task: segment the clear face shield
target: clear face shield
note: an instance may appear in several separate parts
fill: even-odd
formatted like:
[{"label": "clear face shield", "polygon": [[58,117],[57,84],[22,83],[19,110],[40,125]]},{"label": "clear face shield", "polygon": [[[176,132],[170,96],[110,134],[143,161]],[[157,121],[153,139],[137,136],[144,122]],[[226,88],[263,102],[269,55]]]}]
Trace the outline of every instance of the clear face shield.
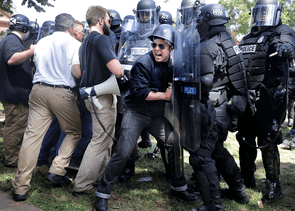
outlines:
[{"label": "clear face shield", "polygon": [[195,9],[194,7],[182,7],[177,9],[177,21],[179,21],[179,24],[185,25],[189,25],[191,24],[195,14],[196,14]]},{"label": "clear face shield", "polygon": [[196,29],[198,30],[200,37],[200,39],[203,39],[207,34],[209,30],[209,25],[204,19],[204,17],[198,17],[196,21]]},{"label": "clear face shield", "polygon": [[280,17],[280,14],[281,12],[278,5],[274,5],[262,4],[260,5],[258,5],[253,8],[251,8],[251,16],[249,25],[250,27],[257,26],[274,26],[278,25]]},{"label": "clear face shield", "polygon": [[133,19],[124,19],[122,23],[122,31],[120,32],[129,32],[127,31],[133,32],[135,28],[135,20]]},{"label": "clear face shield", "polygon": [[135,25],[137,30],[150,30],[155,28],[158,24],[158,20],[156,8],[154,9],[140,10],[136,10],[134,11],[136,15],[135,21]]}]

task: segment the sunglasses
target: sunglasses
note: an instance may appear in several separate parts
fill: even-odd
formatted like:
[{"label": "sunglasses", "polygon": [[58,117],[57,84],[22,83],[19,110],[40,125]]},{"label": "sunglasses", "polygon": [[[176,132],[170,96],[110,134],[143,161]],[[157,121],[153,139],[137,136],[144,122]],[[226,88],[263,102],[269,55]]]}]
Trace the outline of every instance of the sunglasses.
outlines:
[{"label": "sunglasses", "polygon": [[[165,48],[165,45],[163,44],[158,44],[159,48],[162,50],[166,49]],[[154,48],[158,45],[157,44],[153,42],[154,43],[151,43],[152,48]]]}]

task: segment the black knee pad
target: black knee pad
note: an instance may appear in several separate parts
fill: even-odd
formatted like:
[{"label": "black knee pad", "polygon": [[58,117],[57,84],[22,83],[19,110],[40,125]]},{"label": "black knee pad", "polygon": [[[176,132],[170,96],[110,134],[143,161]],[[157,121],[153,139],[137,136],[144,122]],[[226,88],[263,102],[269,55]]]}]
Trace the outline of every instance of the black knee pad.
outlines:
[{"label": "black knee pad", "polygon": [[189,158],[189,162],[192,167],[193,167],[194,171],[197,171],[201,169],[201,162],[198,155],[194,154],[191,154]]}]

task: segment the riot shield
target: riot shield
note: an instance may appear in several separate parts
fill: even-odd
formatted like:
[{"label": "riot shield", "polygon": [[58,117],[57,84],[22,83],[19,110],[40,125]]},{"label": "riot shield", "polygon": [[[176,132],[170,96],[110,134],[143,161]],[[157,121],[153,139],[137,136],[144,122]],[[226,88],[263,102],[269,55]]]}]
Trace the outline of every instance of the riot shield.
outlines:
[{"label": "riot shield", "polygon": [[178,8],[176,24],[175,55],[173,73],[173,96],[172,100],[173,104],[173,124],[175,131],[178,135],[182,147],[187,150],[191,151],[195,151],[199,148],[201,140],[201,127],[200,104],[201,95],[200,66],[200,37],[198,32],[196,29],[197,8]]}]

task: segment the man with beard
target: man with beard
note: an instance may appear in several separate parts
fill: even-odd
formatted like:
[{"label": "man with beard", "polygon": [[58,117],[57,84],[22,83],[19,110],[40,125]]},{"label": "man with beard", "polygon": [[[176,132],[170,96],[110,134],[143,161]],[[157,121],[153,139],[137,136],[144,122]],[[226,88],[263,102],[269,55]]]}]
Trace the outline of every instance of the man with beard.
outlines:
[{"label": "man with beard", "polygon": [[[113,74],[117,77],[123,76],[123,69],[115,53],[111,40],[107,37],[110,33],[110,15],[108,10],[100,6],[94,6],[89,8],[86,14],[86,19],[90,28],[90,32],[83,42],[79,51],[79,56],[76,57],[73,70],[78,70],[73,72],[76,77],[80,77],[82,75],[80,87],[92,87],[101,84],[111,77]],[[114,137],[115,132],[116,110],[116,96],[112,94],[101,94],[103,95],[96,96],[94,100],[90,99],[85,100],[86,107],[90,112],[92,117],[93,131],[93,136],[85,152],[77,175],[75,181],[74,190],[73,194],[90,194],[95,192],[96,188],[93,187],[93,183],[103,174],[105,167],[110,159],[111,155],[111,150],[113,143],[112,137]],[[95,106],[93,101],[96,101],[99,106]],[[103,128],[98,119],[99,118],[104,127]]]}]

